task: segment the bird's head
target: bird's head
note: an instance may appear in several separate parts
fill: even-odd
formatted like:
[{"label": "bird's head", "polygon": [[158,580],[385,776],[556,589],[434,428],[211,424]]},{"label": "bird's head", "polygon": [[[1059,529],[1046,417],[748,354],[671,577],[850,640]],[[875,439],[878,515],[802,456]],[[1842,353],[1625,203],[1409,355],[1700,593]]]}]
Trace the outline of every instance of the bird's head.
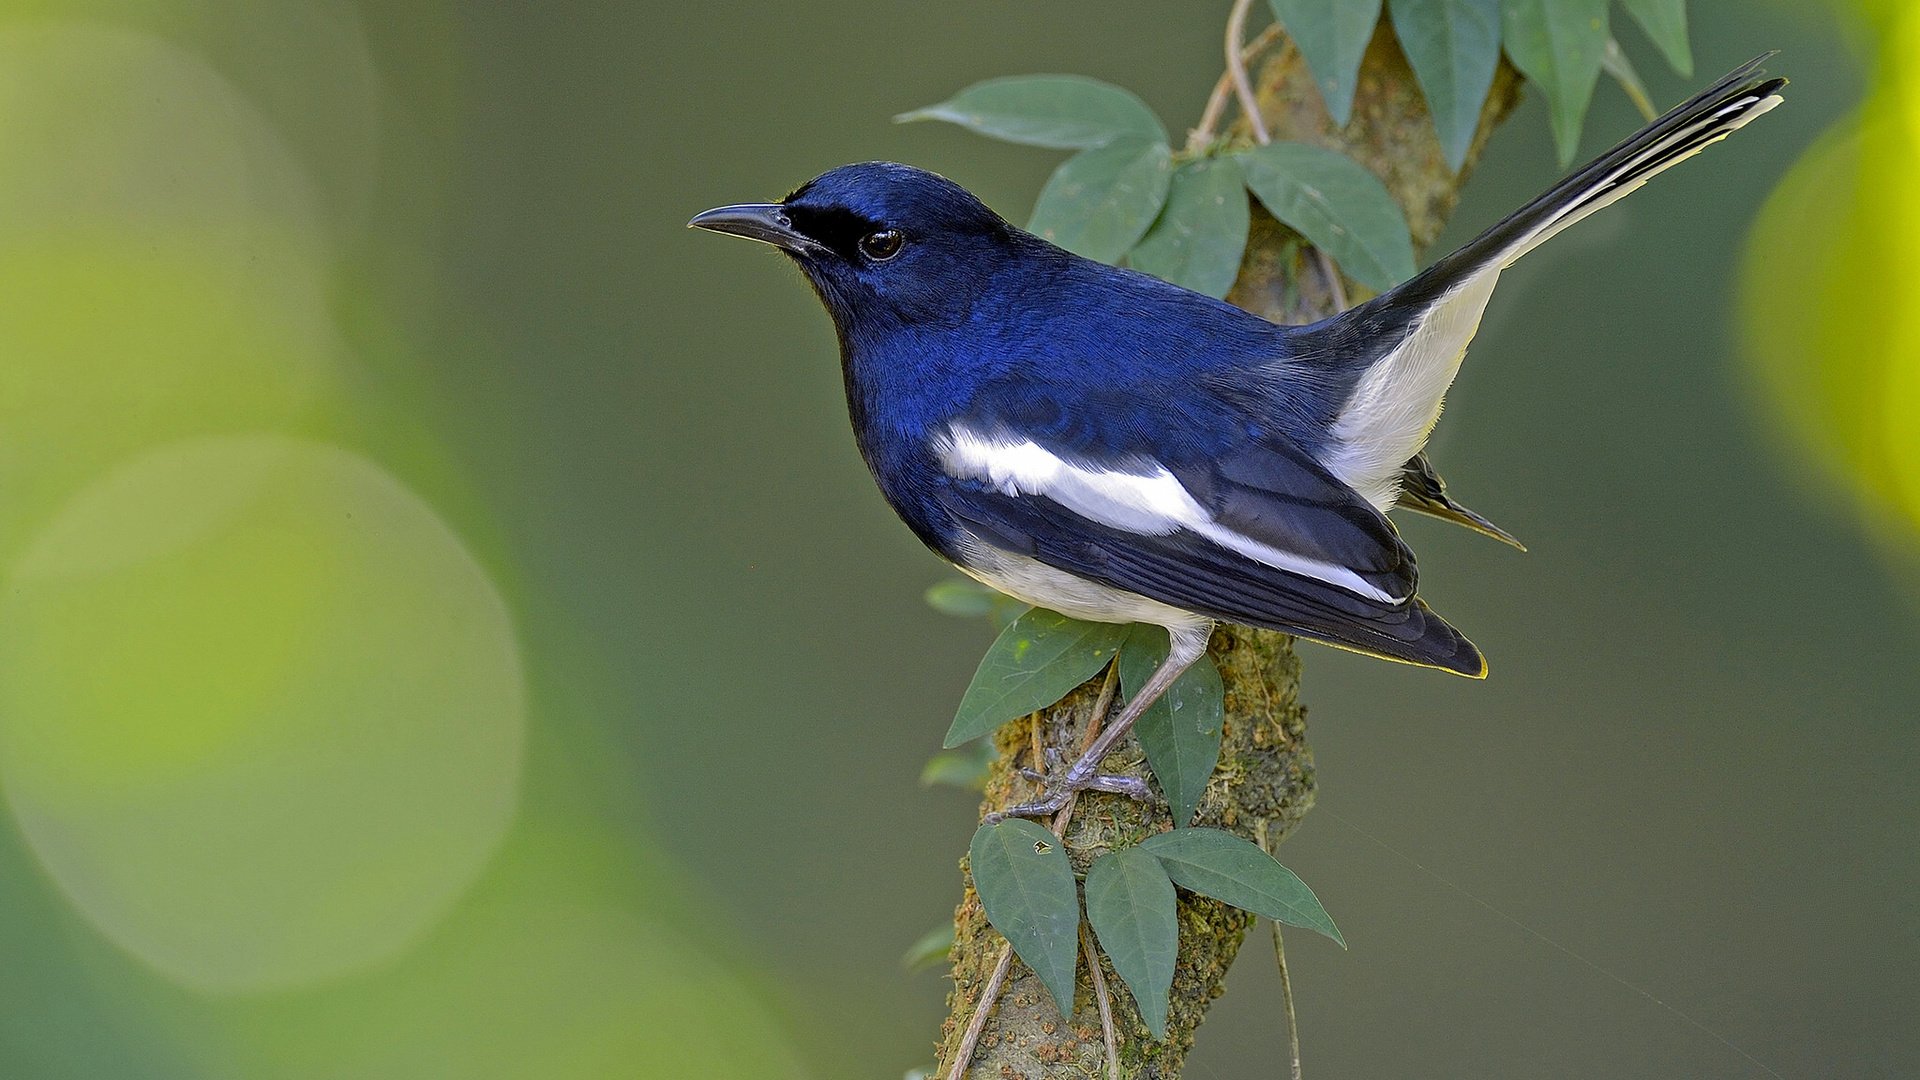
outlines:
[{"label": "bird's head", "polygon": [[779,203],[731,205],[707,211],[690,220],[689,226],[746,237],[773,245],[791,256],[809,278],[844,336],[859,338],[895,327],[938,325],[953,326],[965,320],[1000,268],[1022,248],[1025,237],[966,190],[937,174],[905,165],[875,162],[838,167],[805,184]]}]

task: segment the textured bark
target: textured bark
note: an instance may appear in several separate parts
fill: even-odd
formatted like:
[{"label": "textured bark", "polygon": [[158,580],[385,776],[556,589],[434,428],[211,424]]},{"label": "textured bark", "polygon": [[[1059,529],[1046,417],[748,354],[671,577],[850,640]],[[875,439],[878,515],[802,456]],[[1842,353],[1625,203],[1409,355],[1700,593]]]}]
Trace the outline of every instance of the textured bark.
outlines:
[{"label": "textured bark", "polygon": [[[1198,822],[1278,844],[1314,803],[1314,768],[1298,693],[1299,659],[1285,634],[1223,626],[1209,644],[1227,690],[1222,757],[1200,808]],[[1390,32],[1382,26],[1363,63],[1352,121],[1343,129],[1333,125],[1296,50],[1286,46],[1261,67],[1255,87],[1272,138],[1308,142],[1344,151],[1380,176],[1406,211],[1416,246],[1431,244],[1455,204],[1461,178],[1448,172],[1416,83]],[[1182,892],[1180,903],[1180,943],[1167,1040],[1150,1039],[1122,982],[1106,967],[1119,1034],[1121,1077],[1178,1078],[1196,1030],[1215,997],[1253,919],[1242,911]],[[989,1020],[965,1076],[998,1080],[1106,1077],[1104,1042],[1087,975],[1081,971],[1073,1016],[1064,1020],[1036,977],[1016,957],[999,1003]],[[1256,206],[1249,246],[1231,301],[1278,322],[1306,322],[1333,312],[1332,289],[1313,250]],[[1013,769],[1039,767],[1041,742],[1076,747],[1096,695],[1088,685],[1048,711],[1008,724],[997,735],[1002,753],[988,781],[982,813],[1033,797],[1035,789]],[[956,913],[950,1013],[941,1033],[939,1076],[944,1076],[1005,942],[987,923],[970,881]],[[1094,792],[1082,795],[1065,839],[1076,872],[1110,849],[1127,846],[1171,826],[1165,809]],[[1515,102],[1519,80],[1504,63],[1496,77],[1469,160]],[[1107,772],[1146,775],[1138,745],[1129,739],[1108,758]],[[1348,281],[1349,302],[1359,299]]]}]

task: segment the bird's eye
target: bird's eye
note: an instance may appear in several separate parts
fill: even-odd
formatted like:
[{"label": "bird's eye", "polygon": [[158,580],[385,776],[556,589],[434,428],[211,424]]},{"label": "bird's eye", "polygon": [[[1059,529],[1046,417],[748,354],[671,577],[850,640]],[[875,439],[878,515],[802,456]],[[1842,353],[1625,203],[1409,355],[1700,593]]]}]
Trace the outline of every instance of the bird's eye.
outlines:
[{"label": "bird's eye", "polygon": [[905,238],[901,231],[893,229],[886,229],[867,234],[859,242],[861,253],[874,262],[882,262],[892,259],[902,250]]}]

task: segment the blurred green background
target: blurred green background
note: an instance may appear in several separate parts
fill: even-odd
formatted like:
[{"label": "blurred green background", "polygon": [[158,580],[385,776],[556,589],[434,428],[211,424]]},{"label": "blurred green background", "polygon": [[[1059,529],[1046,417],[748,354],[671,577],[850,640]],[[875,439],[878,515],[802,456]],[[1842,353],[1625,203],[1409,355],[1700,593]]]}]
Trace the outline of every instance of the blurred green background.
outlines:
[{"label": "blurred green background", "polygon": [[[990,631],[931,613],[919,593],[943,571],[888,514],[851,447],[828,321],[782,259],[681,227],[700,208],[777,195],[835,163],[892,157],[948,173],[1018,220],[1058,157],[887,118],[987,75],[1072,70],[1134,87],[1177,129],[1192,122],[1217,73],[1224,3],[683,5],[11,0],[0,1],[0,573],[0,1078],[890,1077],[929,1060],[945,984],[897,967],[903,948],[952,910],[973,802],[915,782]],[[1322,804],[1283,853],[1341,920],[1351,952],[1302,939],[1291,955],[1310,1076],[1757,1076],[1710,1029],[1787,1076],[1920,1076],[1914,725],[1920,713],[1920,197],[1920,90],[1897,64],[1920,54],[1920,20],[1903,4],[1693,3],[1696,84],[1769,47],[1793,82],[1786,108],[1509,271],[1433,447],[1457,493],[1532,544],[1525,557],[1453,528],[1411,520],[1428,596],[1490,654],[1494,678],[1478,685],[1304,645]],[[1189,1076],[1256,1080],[1283,1068],[1276,979],[1255,940],[1193,1056]],[[1532,98],[1491,143],[1444,247],[1540,190],[1556,175],[1544,111]],[[1603,85],[1586,132],[1590,152],[1638,125],[1624,97]],[[1663,102],[1689,90],[1625,24],[1618,33]]]}]

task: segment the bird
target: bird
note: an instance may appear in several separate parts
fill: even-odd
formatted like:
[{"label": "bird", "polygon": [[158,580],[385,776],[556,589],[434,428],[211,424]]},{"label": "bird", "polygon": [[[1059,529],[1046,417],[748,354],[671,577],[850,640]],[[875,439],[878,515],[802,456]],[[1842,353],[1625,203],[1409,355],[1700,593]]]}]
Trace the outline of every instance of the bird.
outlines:
[{"label": "bird", "polygon": [[1386,514],[1403,505],[1518,542],[1450,498],[1423,449],[1501,273],[1528,251],[1780,104],[1785,79],[1764,77],[1762,55],[1699,92],[1402,284],[1315,324],[1283,325],[1148,275],[1082,258],[1012,225],[959,185],[928,171],[887,161],[845,165],[815,177],[778,202],[723,205],[696,215],[688,226],[765,242],[795,261],[834,323],[855,442],[886,501],[924,545],[968,575],[1023,602],[1085,621],[1158,624],[1170,635],[1167,657],[1076,762],[1046,779],[1046,795],[996,817],[1053,813],[1073,792],[1103,785],[1098,766],[1148,706],[1202,655],[1218,622],[1273,629],[1364,654],[1480,679],[1488,672],[1482,652],[1417,596],[1416,558]]}]

